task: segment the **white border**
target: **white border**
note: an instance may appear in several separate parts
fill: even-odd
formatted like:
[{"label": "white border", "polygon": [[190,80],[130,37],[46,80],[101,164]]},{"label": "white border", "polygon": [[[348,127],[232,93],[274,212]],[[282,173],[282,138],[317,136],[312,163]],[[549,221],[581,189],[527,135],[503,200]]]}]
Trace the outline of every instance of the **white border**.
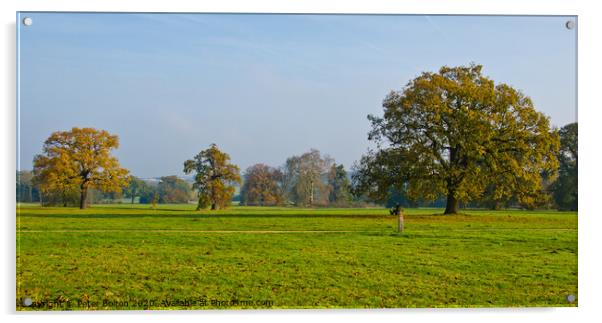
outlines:
[{"label": "white border", "polygon": [[2,153],[0,160],[0,200],[2,207],[3,232],[2,237],[3,252],[1,269],[4,289],[0,297],[1,313],[7,321],[79,322],[83,319],[101,323],[108,319],[131,320],[133,313],[104,313],[83,316],[76,314],[14,314],[15,290],[15,192],[14,187],[16,163],[16,87],[15,18],[18,11],[192,12],[274,12],[297,13],[373,13],[438,14],[498,14],[578,15],[579,63],[578,88],[581,157],[580,161],[579,274],[579,307],[550,309],[437,309],[400,310],[290,311],[259,311],[219,312],[211,311],[187,313],[160,312],[155,315],[145,315],[144,320],[151,322],[176,319],[185,321],[216,320],[224,321],[243,320],[250,322],[273,322],[341,319],[350,322],[358,322],[376,318],[395,322],[431,319],[447,322],[480,322],[484,319],[493,322],[544,320],[548,322],[581,322],[596,321],[601,318],[598,302],[601,289],[600,242],[601,213],[595,202],[600,199],[600,168],[601,156],[599,139],[602,135],[598,132],[602,105],[599,98],[602,71],[600,61],[601,18],[594,2],[581,1],[453,0],[365,1],[353,0],[259,1],[231,0],[221,1],[163,0],[90,0],[84,1],[4,0],[0,2],[2,24],[1,63],[0,96],[3,106],[0,118]]}]

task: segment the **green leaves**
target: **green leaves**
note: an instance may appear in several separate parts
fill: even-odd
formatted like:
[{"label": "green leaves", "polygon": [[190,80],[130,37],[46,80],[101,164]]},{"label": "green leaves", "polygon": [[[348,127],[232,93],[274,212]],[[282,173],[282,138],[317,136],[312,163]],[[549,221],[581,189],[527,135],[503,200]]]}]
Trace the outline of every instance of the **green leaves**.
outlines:
[{"label": "green leaves", "polygon": [[400,187],[407,182],[408,196],[423,199],[433,199],[437,196],[446,195],[455,205],[448,205],[448,209],[454,214],[457,210],[457,199],[468,201],[479,198],[488,186],[495,185],[495,195],[501,199],[517,198],[521,202],[529,204],[535,203],[535,196],[542,190],[541,175],[542,170],[552,175],[558,167],[556,156],[559,146],[558,132],[550,129],[549,118],[534,109],[531,99],[506,84],[495,85],[493,81],[481,74],[482,66],[473,64],[468,66],[452,67],[442,67],[437,74],[426,72],[410,82],[403,90],[389,93],[383,101],[383,117],[367,116],[373,126],[368,137],[380,148],[364,157],[357,166],[355,180],[357,193],[365,193],[378,200],[385,200],[390,187]]},{"label": "green leaves", "polygon": [[558,156],[560,166],[558,179],[552,186],[555,201],[559,209],[564,210],[577,210],[578,206],[578,127],[577,123],[571,123],[559,130],[561,146]]}]

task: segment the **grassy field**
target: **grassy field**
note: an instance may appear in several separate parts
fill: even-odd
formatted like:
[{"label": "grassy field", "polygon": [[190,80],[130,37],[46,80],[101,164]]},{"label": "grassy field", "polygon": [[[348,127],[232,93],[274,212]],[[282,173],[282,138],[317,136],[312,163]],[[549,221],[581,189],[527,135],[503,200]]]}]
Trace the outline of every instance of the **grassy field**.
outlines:
[{"label": "grassy field", "polygon": [[[235,207],[227,210],[194,212],[194,205],[162,205],[155,211],[147,205],[119,205],[95,206],[86,210],[70,208],[43,208],[33,205],[20,205],[17,210],[17,309],[167,309],[305,308],[460,307],[569,306],[578,305],[566,301],[567,295],[577,295],[577,214],[573,212],[535,211],[466,211],[463,215],[441,216],[438,209],[406,209],[406,231],[402,234],[395,233],[396,219],[384,209],[314,209]],[[24,298],[32,298],[32,307],[21,306]]]}]

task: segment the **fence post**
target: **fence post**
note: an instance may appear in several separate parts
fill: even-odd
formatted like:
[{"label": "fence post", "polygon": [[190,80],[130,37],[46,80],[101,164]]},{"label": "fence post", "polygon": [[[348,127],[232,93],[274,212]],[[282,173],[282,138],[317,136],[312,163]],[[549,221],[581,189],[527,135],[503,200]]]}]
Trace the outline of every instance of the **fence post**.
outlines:
[{"label": "fence post", "polygon": [[400,209],[398,211],[398,231],[399,233],[403,232],[404,228],[404,222],[403,211],[404,210]]}]

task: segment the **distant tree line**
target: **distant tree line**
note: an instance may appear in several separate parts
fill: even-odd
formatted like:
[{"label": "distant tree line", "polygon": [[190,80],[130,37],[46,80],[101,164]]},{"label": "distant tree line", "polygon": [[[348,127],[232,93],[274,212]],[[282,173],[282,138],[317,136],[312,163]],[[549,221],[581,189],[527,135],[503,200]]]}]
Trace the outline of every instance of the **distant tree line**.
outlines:
[{"label": "distant tree line", "polygon": [[145,181],[137,177],[132,176],[129,186],[124,188],[124,196],[129,199],[131,203],[150,204],[156,203],[160,204],[179,203],[187,203],[194,198],[191,185],[190,183],[174,175],[160,177],[158,182],[154,181]]},{"label": "distant tree line", "polygon": [[[248,167],[242,175],[242,184],[238,195],[234,195],[234,187],[230,187],[230,192],[220,207],[224,207],[232,200],[238,200],[241,205],[256,206],[327,206],[342,207],[363,205],[370,202],[392,207],[399,205],[406,207],[446,207],[446,196],[439,196],[431,200],[411,199],[407,193],[407,184],[398,189],[390,186],[385,200],[371,199],[364,194],[354,195],[351,177],[342,164],[335,163],[333,159],[326,155],[322,155],[318,150],[313,149],[298,156],[292,156],[280,167],[274,167],[259,163]],[[86,198],[88,204],[111,203],[138,203],[143,204],[186,203],[199,198],[198,193],[192,183],[176,176],[162,176],[157,180],[145,180],[131,175],[127,186],[121,188],[119,192],[107,192],[94,188],[90,189]],[[559,174],[555,180],[546,183],[544,197],[536,206],[540,208],[556,208],[562,210],[577,210],[577,158],[578,154],[577,123],[572,123],[560,129]],[[17,171],[16,196],[18,202],[63,206],[78,206],[80,202],[80,192],[77,186],[67,186],[41,192],[39,183],[35,182],[34,173],[30,171]],[[522,208],[533,208],[534,206],[521,204],[517,199],[502,201],[495,198],[492,190],[486,190],[480,199],[467,203],[460,201],[462,207],[497,209],[513,207]],[[542,181],[546,181],[546,174],[541,174]]]},{"label": "distant tree line", "polygon": [[310,151],[299,155],[289,157],[282,167],[273,167],[263,164],[256,164],[247,168],[243,176],[243,182],[240,201],[241,205],[271,206],[276,205],[291,205],[307,207],[316,206],[334,206],[343,207],[351,205],[359,200],[354,200],[350,192],[351,186],[349,177],[343,165],[335,163],[333,159],[326,155],[322,155],[317,149],[311,149]]}]

